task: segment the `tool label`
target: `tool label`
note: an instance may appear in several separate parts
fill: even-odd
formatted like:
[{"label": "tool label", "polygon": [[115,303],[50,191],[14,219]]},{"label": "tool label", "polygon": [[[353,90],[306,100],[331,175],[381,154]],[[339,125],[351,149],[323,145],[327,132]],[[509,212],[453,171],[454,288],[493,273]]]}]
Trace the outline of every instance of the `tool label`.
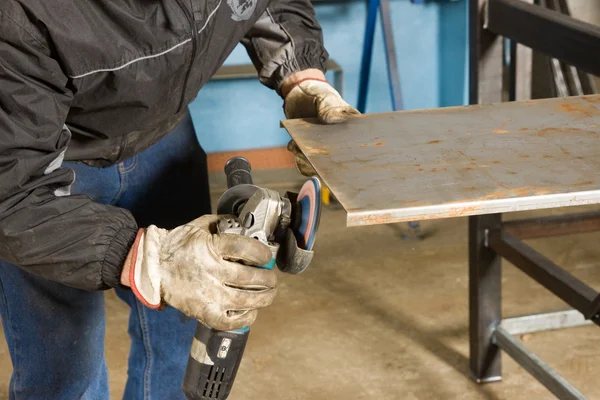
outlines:
[{"label": "tool label", "polygon": [[231,343],[231,339],[227,338],[223,338],[219,347],[219,350],[217,356],[218,358],[225,359],[227,356]]}]

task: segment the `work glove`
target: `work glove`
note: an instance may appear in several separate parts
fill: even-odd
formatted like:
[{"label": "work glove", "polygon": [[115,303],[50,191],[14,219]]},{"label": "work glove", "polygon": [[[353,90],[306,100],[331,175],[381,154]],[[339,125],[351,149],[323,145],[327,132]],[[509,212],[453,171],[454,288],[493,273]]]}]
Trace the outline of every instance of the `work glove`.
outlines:
[{"label": "work glove", "polygon": [[[351,116],[360,114],[356,109],[349,105],[333,87],[325,81],[317,79],[309,79],[301,81],[292,88],[285,97],[284,111],[287,119],[304,118],[318,118],[319,122],[326,124],[335,124],[344,122]],[[288,143],[288,150],[294,154],[296,166],[299,172],[306,176],[312,176],[317,175],[315,171],[293,140]]]},{"label": "work glove", "polygon": [[128,275],[131,288],[139,300],[148,307],[158,309],[165,303],[217,330],[231,330],[251,325],[257,317],[258,309],[271,305],[276,295],[277,278],[274,271],[255,267],[268,264],[273,256],[270,249],[256,239],[234,234],[216,234],[216,225],[223,216],[206,215],[172,230],[161,229],[153,225],[139,231],[132,249]]}]

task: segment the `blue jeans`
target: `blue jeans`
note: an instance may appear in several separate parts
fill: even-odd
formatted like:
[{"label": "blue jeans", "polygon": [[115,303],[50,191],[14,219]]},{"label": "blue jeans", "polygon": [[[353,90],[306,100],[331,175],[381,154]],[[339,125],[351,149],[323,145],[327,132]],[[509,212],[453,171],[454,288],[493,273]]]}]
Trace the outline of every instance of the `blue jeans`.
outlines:
[{"label": "blue jeans", "polygon": [[[37,277],[0,259],[0,313],[13,365],[9,399],[88,399],[92,400],[109,399],[107,371],[104,356],[105,311],[103,293],[83,291]],[[81,163],[65,162],[63,166],[74,169],[77,176],[71,192],[88,195],[95,201],[129,209],[141,227],[153,224],[166,228],[178,226],[211,211],[205,153],[198,144],[191,120],[189,116],[165,138],[147,150],[125,161],[106,168],[94,168]],[[116,289],[117,295],[131,308],[128,331],[131,341],[125,399],[185,399],[180,388],[196,323],[173,308],[168,307],[161,311],[150,310],[141,304],[129,290]]]}]

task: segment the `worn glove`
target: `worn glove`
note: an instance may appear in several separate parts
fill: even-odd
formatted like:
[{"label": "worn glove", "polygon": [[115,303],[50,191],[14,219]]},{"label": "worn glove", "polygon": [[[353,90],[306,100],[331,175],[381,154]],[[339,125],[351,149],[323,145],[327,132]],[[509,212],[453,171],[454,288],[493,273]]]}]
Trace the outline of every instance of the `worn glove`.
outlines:
[{"label": "worn glove", "polygon": [[[341,123],[347,120],[349,116],[361,114],[356,109],[349,105],[331,85],[324,81],[316,79],[309,79],[301,81],[289,91],[285,98],[284,112],[288,119],[317,117],[320,122],[326,124],[334,124]],[[293,140],[288,143],[288,149],[294,153],[296,166],[299,172],[306,176],[313,176],[317,174],[306,158]]]},{"label": "worn glove", "polygon": [[293,153],[294,155],[296,169],[303,175],[309,177],[316,176],[317,174],[315,170],[297,145],[294,140],[289,141],[287,146],[287,150]]},{"label": "worn glove", "polygon": [[284,110],[285,114],[288,119],[317,117],[321,123],[328,124],[334,124],[343,122],[347,120],[349,116],[360,114],[357,110],[348,104],[330,84],[324,81],[315,79],[308,79],[298,82],[288,93],[285,98]]},{"label": "worn glove", "polygon": [[129,273],[129,284],[139,300],[150,308],[159,308],[165,303],[218,330],[229,330],[251,325],[256,318],[258,309],[271,305],[275,297],[277,279],[274,271],[253,267],[264,265],[271,261],[272,255],[269,248],[255,239],[233,234],[216,234],[216,224],[223,216],[207,215],[172,230],[161,229],[153,225],[139,232],[133,247]]}]

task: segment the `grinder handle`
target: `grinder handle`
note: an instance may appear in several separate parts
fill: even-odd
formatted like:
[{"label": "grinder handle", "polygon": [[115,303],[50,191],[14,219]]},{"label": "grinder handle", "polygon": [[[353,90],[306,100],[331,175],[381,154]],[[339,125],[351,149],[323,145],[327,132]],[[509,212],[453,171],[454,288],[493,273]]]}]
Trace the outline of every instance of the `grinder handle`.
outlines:
[{"label": "grinder handle", "polygon": [[254,184],[251,175],[251,166],[249,162],[246,158],[239,156],[229,159],[225,165],[224,170],[227,180],[227,185],[229,189],[235,186],[243,184]]}]

